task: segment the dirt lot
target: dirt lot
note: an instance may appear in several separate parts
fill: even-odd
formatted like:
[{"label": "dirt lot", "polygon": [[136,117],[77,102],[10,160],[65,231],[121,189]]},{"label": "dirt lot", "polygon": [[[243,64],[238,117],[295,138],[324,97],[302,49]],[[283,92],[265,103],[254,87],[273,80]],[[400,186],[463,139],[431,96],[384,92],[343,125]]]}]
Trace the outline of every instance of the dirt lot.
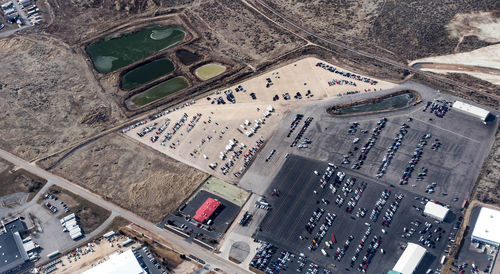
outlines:
[{"label": "dirt lot", "polygon": [[58,150],[96,133],[114,124],[121,119],[121,114],[114,104],[104,97],[98,84],[85,64],[84,58],[73,53],[67,45],[53,38],[24,36],[4,39],[0,39],[0,58],[2,62],[2,68],[0,72],[0,119],[2,123],[0,130],[0,147],[15,154],[20,157],[29,160]]},{"label": "dirt lot", "polygon": [[61,214],[57,217],[61,218],[74,212],[79,219],[79,223],[84,233],[88,234],[94,230],[109,217],[111,213],[107,210],[98,206],[79,196],[71,192],[61,188],[57,186],[51,186],[48,191],[48,193],[58,197],[59,200],[65,203],[70,210],[70,212]]},{"label": "dirt lot", "polygon": [[374,0],[352,1],[322,1],[318,0],[300,1],[273,0],[269,1],[271,5],[289,18],[326,37],[346,42],[357,48],[363,48],[373,53],[403,61],[426,57],[430,55],[439,55],[452,53],[455,49],[459,51],[467,51],[488,45],[490,43],[481,41],[474,36],[465,37],[458,47],[459,39],[451,36],[446,27],[454,18],[457,13],[494,10],[499,8],[499,2],[494,0],[480,1],[461,0],[446,3],[429,1],[380,1]]},{"label": "dirt lot", "polygon": [[500,184],[499,180],[500,176],[500,126],[496,134],[495,140],[492,146],[492,148],[484,164],[474,191],[472,195],[473,198],[485,203],[499,205],[500,203]]},{"label": "dirt lot", "polygon": [[[53,167],[50,171],[69,179],[115,203],[153,222],[159,222],[185,199],[208,177],[205,173],[189,167],[166,156],[141,145],[119,134],[110,134],[73,152]],[[45,167],[50,166],[53,161],[59,158],[55,157],[39,163]]]},{"label": "dirt lot", "polygon": [[[388,82],[380,81],[375,85],[345,77],[316,66],[317,62],[323,62],[315,57],[306,57],[281,67],[277,67],[249,80],[231,86],[236,103],[212,104],[213,99],[222,96],[226,101],[226,95],[222,92],[214,92],[205,97],[198,99],[195,104],[168,114],[162,117],[127,132],[126,135],[155,149],[171,157],[230,182],[237,183],[239,176],[234,173],[245,171],[243,164],[245,156],[241,155],[233,160],[234,166],[226,173],[222,172],[221,167],[228,163],[233,154],[232,149],[227,152],[224,160],[220,160],[220,153],[224,151],[230,139],[236,139],[238,143],[234,151],[241,150],[244,155],[255,146],[260,137],[266,142],[283,117],[292,109],[327,98],[335,97],[344,93],[356,91],[365,92],[390,88],[396,85]],[[140,138],[137,133],[142,131],[144,127],[152,126],[155,122],[157,130],[165,123],[166,119],[170,119],[170,123],[163,133],[156,134],[156,129]],[[189,116],[184,124],[169,140],[163,140],[185,113]],[[250,130],[258,119],[265,119],[253,136],[244,135],[246,131]],[[198,114],[202,115],[191,131],[187,130],[188,125],[193,117]],[[328,82],[333,80],[346,81],[352,84],[335,85],[329,86]],[[265,118],[264,114],[270,105],[274,110],[269,117]],[[267,77],[274,83],[266,89]],[[235,92],[240,84],[246,91]],[[289,93],[289,101],[282,98],[285,92]],[[301,93],[302,99],[294,98],[297,92]],[[217,162],[217,167],[212,169],[208,166]],[[255,93],[256,100],[251,99],[250,93]],[[308,90],[312,93],[313,97],[306,96]],[[249,121],[249,125],[244,126],[245,119]],[[275,95],[279,97],[277,101],[272,100]],[[155,142],[150,141],[152,137],[157,138]],[[344,69],[334,66],[340,70]]]},{"label": "dirt lot", "polygon": [[47,181],[23,170],[18,170],[12,171],[12,165],[7,162],[0,160],[0,197],[10,194],[22,192],[29,193],[28,202],[45,184]]}]

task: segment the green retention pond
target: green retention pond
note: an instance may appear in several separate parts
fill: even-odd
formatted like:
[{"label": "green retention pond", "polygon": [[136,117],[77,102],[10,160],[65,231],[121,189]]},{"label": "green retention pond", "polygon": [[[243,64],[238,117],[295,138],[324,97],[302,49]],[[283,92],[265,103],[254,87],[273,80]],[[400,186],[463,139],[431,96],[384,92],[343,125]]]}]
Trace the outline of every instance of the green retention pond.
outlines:
[{"label": "green retention pond", "polygon": [[173,78],[159,84],[143,92],[132,98],[133,103],[138,106],[142,106],[157,100],[181,90],[189,86],[189,84],[185,77],[181,76]]},{"label": "green retention pond", "polygon": [[186,35],[186,31],[182,27],[176,26],[151,25],[146,27],[139,31],[129,33],[116,38],[106,38],[99,41],[86,47],[87,52],[91,58],[96,70],[101,73],[107,73],[126,66],[152,55],[161,50],[167,49],[180,43]]},{"label": "green retention pond", "polygon": [[211,63],[203,65],[195,70],[195,75],[199,78],[204,81],[212,78],[226,71],[226,66],[216,63]]},{"label": "green retention pond", "polygon": [[342,105],[330,108],[329,112],[336,115],[340,115],[359,114],[371,112],[389,111],[409,106],[415,102],[417,95],[412,92],[407,91],[403,93],[386,96],[379,98],[370,99],[343,106]]},{"label": "green retention pond", "polygon": [[129,71],[122,76],[121,81],[121,88],[125,90],[130,90],[172,72],[175,68],[173,63],[170,59],[166,58],[161,58],[135,68]]},{"label": "green retention pond", "polygon": [[189,51],[182,49],[179,50],[175,52],[180,61],[185,65],[189,65],[200,60],[201,58],[202,57],[198,55]]}]

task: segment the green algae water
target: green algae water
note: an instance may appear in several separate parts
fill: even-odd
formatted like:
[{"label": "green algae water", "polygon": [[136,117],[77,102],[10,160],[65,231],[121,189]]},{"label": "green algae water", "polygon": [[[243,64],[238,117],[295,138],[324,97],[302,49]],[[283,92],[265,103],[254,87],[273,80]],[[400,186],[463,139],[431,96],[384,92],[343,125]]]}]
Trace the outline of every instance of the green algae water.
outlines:
[{"label": "green algae water", "polygon": [[161,83],[139,94],[132,99],[134,104],[138,106],[142,106],[162,98],[168,95],[172,94],[189,86],[189,84],[185,77],[179,76]]},{"label": "green algae water", "polygon": [[121,88],[125,90],[130,90],[165,75],[173,71],[175,67],[171,60],[166,58],[161,58],[135,68],[129,71],[122,76],[121,81]]},{"label": "green algae water", "polygon": [[374,102],[356,105],[339,109],[337,114],[350,114],[377,111],[385,110],[396,109],[410,105],[413,100],[414,96],[412,93],[406,93],[382,99]]},{"label": "green algae water", "polygon": [[86,47],[87,52],[91,58],[95,68],[101,73],[107,73],[126,66],[152,55],[159,51],[169,48],[178,44],[184,39],[186,32],[184,29],[178,26],[172,26],[152,25],[146,27],[139,31],[130,33],[116,38],[106,38],[99,41]]}]

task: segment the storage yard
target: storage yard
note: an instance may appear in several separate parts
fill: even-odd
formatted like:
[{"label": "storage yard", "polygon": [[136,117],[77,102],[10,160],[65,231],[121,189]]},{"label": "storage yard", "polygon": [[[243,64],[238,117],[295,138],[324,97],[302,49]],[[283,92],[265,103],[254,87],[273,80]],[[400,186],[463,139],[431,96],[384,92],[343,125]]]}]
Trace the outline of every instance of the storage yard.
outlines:
[{"label": "storage yard", "polygon": [[[264,262],[256,257],[251,266],[260,269],[282,267],[284,256],[304,254],[303,264],[296,262],[286,266],[287,272],[315,267],[326,268],[331,271],[358,270],[369,273],[387,272],[392,269],[409,241],[427,248],[427,254],[417,268],[417,273],[439,270],[441,257],[455,247],[454,238],[462,221],[462,204],[468,197],[496,132],[498,120],[483,124],[482,115],[467,114],[452,107],[453,98],[419,85],[410,86],[423,97],[421,103],[390,112],[353,115],[345,117],[328,114],[324,110],[329,106],[378,96],[411,87],[403,85],[393,90],[329,100],[307,106],[289,113],[240,182],[240,186],[265,196],[265,203],[271,208],[257,230],[256,238],[272,244],[275,250],[285,250],[291,254],[277,252]],[[423,214],[428,201],[444,204],[450,210],[443,222]],[[303,115],[295,129],[289,125],[297,119],[296,114]],[[430,215],[439,217],[439,211]],[[307,127],[306,118],[311,121]]]},{"label": "storage yard", "polygon": [[[147,145],[175,159],[232,182],[236,182],[246,168],[245,162],[250,163],[253,156],[269,138],[284,116],[291,110],[309,103],[332,97],[336,98],[346,94],[375,92],[395,86],[395,84],[362,77],[356,78],[352,73],[330,65],[333,69],[328,70],[318,58],[307,57],[223,90],[210,93],[205,97],[199,99],[180,109],[166,113],[157,119],[147,120],[143,124],[130,125],[122,130],[126,135]],[[336,78],[347,80],[355,85],[342,85],[340,81],[331,81]]]}]

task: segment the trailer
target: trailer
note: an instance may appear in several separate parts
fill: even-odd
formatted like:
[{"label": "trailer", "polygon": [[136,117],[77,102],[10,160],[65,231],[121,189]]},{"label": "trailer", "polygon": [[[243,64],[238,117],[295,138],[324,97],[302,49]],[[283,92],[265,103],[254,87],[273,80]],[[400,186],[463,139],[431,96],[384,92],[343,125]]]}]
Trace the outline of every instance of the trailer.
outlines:
[{"label": "trailer", "polygon": [[60,254],[60,251],[58,250],[55,251],[47,255],[47,259],[48,258],[50,259],[55,257]]},{"label": "trailer", "polygon": [[76,240],[84,235],[80,232],[77,233],[69,236],[73,239],[71,240]]}]

